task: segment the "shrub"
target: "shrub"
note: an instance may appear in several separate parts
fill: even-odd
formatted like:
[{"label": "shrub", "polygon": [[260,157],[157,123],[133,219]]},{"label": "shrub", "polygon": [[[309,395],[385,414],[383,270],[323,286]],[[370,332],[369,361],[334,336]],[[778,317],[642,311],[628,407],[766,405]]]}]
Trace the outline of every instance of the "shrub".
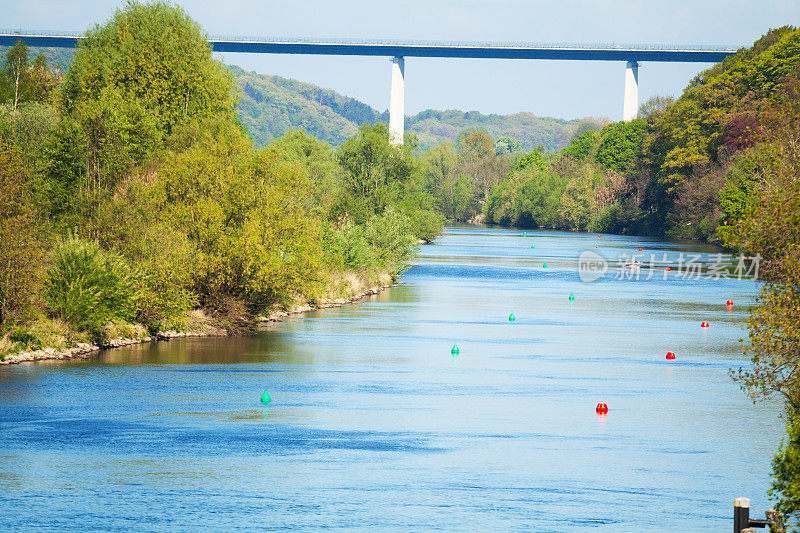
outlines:
[{"label": "shrub", "polygon": [[409,219],[390,206],[384,213],[369,220],[364,231],[367,242],[373,247],[376,260],[379,266],[389,270],[393,274],[397,274],[408,268],[416,249],[416,239],[411,231]]},{"label": "shrub", "polygon": [[114,320],[131,321],[136,317],[136,303],[138,295],[138,274],[118,254],[102,250],[97,242],[71,236],[57,244],[53,250],[49,267],[46,273],[46,289],[45,293],[49,306],[55,314],[77,328],[97,332],[105,324]]},{"label": "shrub", "polygon": [[590,219],[587,230],[592,233],[618,233],[622,227],[621,214],[621,208],[620,204],[616,203],[603,208]]}]

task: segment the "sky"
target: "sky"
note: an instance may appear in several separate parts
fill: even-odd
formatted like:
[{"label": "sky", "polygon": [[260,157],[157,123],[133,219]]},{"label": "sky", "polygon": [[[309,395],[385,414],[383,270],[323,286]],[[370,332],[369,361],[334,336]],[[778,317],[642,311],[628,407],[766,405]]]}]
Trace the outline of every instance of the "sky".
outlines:
[{"label": "sky", "polygon": [[[800,0],[222,0],[216,1],[184,0],[177,2],[211,35],[415,40],[619,43],[749,46],[770,28],[800,24]],[[429,109],[456,109],[505,114],[527,111],[538,115],[569,119],[591,116],[621,119],[625,68],[624,62],[409,58],[405,62],[406,115]],[[225,62],[264,74],[274,74],[316,84],[358,99],[381,111],[388,109],[391,65],[389,57],[306,56],[258,54],[219,54]],[[75,0],[0,0],[3,29],[82,31],[109,18],[125,1]],[[643,62],[639,69],[640,102],[656,94],[678,96],[690,80],[711,64]]]}]

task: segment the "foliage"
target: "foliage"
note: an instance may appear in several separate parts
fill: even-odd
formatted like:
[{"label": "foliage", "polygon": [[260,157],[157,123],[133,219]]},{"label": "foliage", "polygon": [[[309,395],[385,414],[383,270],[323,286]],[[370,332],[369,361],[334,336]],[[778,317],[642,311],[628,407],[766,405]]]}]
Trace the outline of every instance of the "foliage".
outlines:
[{"label": "foliage", "polygon": [[320,254],[318,242],[319,222],[304,215],[309,190],[297,165],[282,163],[275,150],[254,151],[232,122],[221,117],[203,123],[201,136],[185,150],[169,156],[159,174],[159,186],[163,188],[165,206],[164,221],[184,232],[196,246],[198,263],[195,286],[207,304],[220,300],[227,295],[243,298],[254,310],[261,311],[272,304],[287,302],[293,294],[309,289],[316,282]]},{"label": "foliage", "polygon": [[131,321],[135,318],[139,284],[136,273],[119,254],[102,250],[97,242],[72,236],[62,240],[53,249],[48,265],[45,293],[48,305],[56,315],[77,328],[97,332],[105,324],[114,320]]},{"label": "foliage", "polygon": [[25,153],[32,159],[37,158],[39,152],[57,125],[59,118],[58,111],[52,106],[35,102],[27,102],[19,105],[15,112],[12,105],[8,104],[0,105],[0,138],[23,148]]},{"label": "foliage", "polygon": [[598,132],[590,130],[573,139],[571,143],[565,148],[562,150],[561,155],[565,157],[570,157],[578,161],[582,161],[594,149],[599,137]]},{"label": "foliage", "polygon": [[543,149],[538,148],[523,156],[512,169],[515,171],[521,170],[529,167],[534,170],[545,171],[547,170],[547,165],[542,156]]},{"label": "foliage", "polygon": [[42,223],[38,218],[31,203],[29,190],[30,180],[29,170],[22,161],[22,157],[19,151],[0,141],[0,325],[23,317],[32,305],[40,285],[43,254],[43,244]]},{"label": "foliage", "polygon": [[500,155],[507,154],[519,151],[522,149],[520,142],[513,138],[508,136],[500,137],[495,144],[495,149],[496,155]]},{"label": "foliage", "polygon": [[64,95],[66,107],[72,111],[87,102],[102,100],[104,89],[110,88],[123,99],[139,102],[157,118],[159,131],[168,134],[179,123],[221,112],[233,112],[232,80],[221,64],[213,58],[206,34],[182,9],[163,2],[144,4],[130,2],[124,8],[116,11],[110,22],[87,31],[81,42],[65,80]]},{"label": "foliage", "polygon": [[398,275],[408,266],[416,248],[416,242],[410,230],[410,220],[390,206],[383,214],[374,216],[364,225],[356,225],[348,221],[335,231],[331,246],[340,259],[342,267],[362,271],[387,269],[394,277]]},{"label": "foliage", "polygon": [[773,476],[772,486],[768,491],[769,496],[777,501],[775,508],[786,519],[785,526],[800,528],[800,413],[796,410],[789,409],[787,419],[787,434],[788,440],[782,444],[779,450],[772,460]]},{"label": "foliage", "polygon": [[414,163],[411,154],[412,147],[407,143],[402,146],[396,146],[390,143],[388,129],[385,123],[379,123],[373,126],[365,125],[360,127],[358,133],[341,146],[338,151],[339,162],[345,172],[345,182],[346,196],[343,200],[345,204],[341,210],[349,215],[357,223],[364,223],[373,214],[382,213],[390,203],[399,197],[413,170]]},{"label": "foliage", "polygon": [[624,170],[633,161],[641,147],[648,123],[643,119],[636,119],[628,122],[619,122],[607,125],[600,132],[600,142],[595,157],[596,161],[605,168],[619,172]]}]

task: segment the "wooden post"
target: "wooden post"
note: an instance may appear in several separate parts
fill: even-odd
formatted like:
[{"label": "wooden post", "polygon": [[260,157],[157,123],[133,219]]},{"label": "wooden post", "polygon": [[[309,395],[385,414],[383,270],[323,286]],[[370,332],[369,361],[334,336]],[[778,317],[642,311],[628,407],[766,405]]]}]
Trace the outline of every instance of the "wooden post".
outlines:
[{"label": "wooden post", "polygon": [[733,529],[734,533],[740,533],[749,527],[749,517],[750,499],[743,497],[735,498],[734,505],[734,527]]}]

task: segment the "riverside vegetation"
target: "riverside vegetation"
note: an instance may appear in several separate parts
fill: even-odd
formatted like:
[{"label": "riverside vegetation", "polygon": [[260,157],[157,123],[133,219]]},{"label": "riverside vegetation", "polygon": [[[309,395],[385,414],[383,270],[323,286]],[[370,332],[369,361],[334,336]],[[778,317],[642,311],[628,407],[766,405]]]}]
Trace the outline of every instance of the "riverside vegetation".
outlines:
[{"label": "riverside vegetation", "polygon": [[280,308],[354,296],[375,285],[386,285],[406,268],[419,241],[431,241],[442,227],[442,217],[431,209],[434,201],[424,189],[412,146],[393,147],[384,124],[365,126],[337,149],[295,130],[265,147],[256,148],[235,116],[237,93],[230,72],[213,57],[204,32],[181,9],[165,3],[129,4],[104,24],[88,31],[66,73],[50,66],[42,55],[31,59],[22,41],[8,51],[0,82],[0,354],[43,347],[61,348],[90,340],[101,343],[111,337],[129,337],[197,327],[195,309],[203,309],[214,325],[230,330],[250,328],[253,317]]},{"label": "riverside vegetation", "polygon": [[[774,459],[773,497],[789,522],[800,520],[800,145],[800,31],[790,26],[770,31],[757,42],[696,76],[679,98],[657,97],[642,104],[638,119],[625,123],[581,122],[563,150],[522,152],[520,142],[508,136],[494,140],[486,130],[463,130],[456,139],[420,153],[416,137],[408,134],[402,146],[391,145],[386,125],[368,118],[336,149],[295,129],[257,148],[236,116],[237,90],[230,71],[213,59],[202,30],[181,9],[165,4],[130,4],[106,24],[90,30],[64,75],[40,56],[31,60],[22,42],[8,51],[0,85],[0,353],[195,326],[191,311],[200,308],[220,327],[247,328],[253,316],[281,307],[339,297],[400,274],[412,259],[417,241],[435,239],[444,220],[480,220],[501,225],[650,235],[708,240],[762,257],[763,288],[748,324],[753,368],[739,370],[734,376],[755,400],[777,394],[785,397],[788,439]],[[355,106],[351,111],[369,115],[372,110]]]}]

